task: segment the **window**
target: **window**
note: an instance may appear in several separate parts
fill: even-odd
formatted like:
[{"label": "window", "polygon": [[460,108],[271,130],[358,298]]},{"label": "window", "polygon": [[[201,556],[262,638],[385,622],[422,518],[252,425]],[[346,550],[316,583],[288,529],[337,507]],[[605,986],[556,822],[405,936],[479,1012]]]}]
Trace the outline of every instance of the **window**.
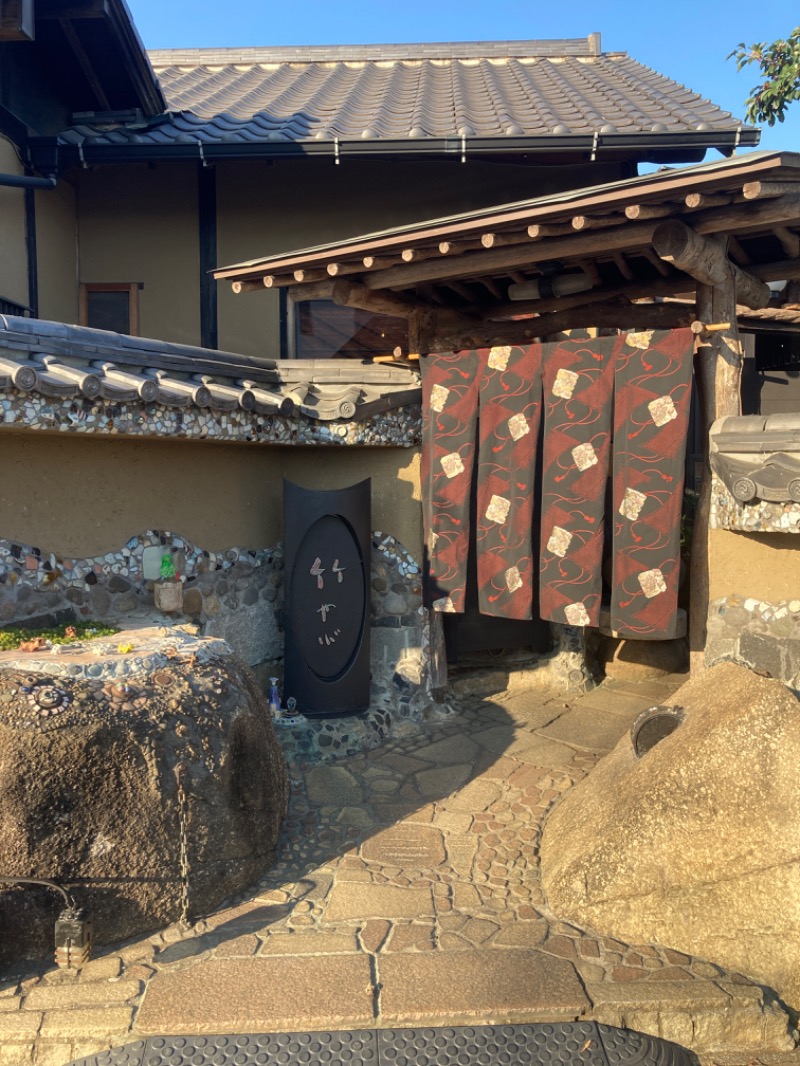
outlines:
[{"label": "window", "polygon": [[407,352],[408,344],[408,325],[405,319],[337,305],[328,300],[314,300],[294,303],[289,302],[288,315],[289,357],[305,359],[346,358],[368,359],[376,355],[391,355],[398,346]]},{"label": "window", "polygon": [[139,336],[139,318],[138,295],[141,283],[82,283],[80,287],[80,325],[135,336]]}]

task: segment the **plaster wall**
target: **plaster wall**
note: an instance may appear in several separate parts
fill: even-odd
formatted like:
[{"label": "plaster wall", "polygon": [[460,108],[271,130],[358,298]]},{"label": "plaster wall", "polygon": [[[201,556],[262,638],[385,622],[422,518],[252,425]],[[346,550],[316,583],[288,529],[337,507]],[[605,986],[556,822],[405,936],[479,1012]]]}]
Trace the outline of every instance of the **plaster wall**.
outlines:
[{"label": "plaster wall", "polygon": [[771,602],[800,599],[800,539],[795,535],[782,533],[766,534],[752,534],[715,529],[709,531],[709,600],[716,600],[733,594]]},{"label": "plaster wall", "polygon": [[138,282],[144,287],[139,291],[140,335],[186,344],[200,344],[199,259],[197,165],[190,163],[151,165],[101,166],[78,176],[79,243],[80,282]]},{"label": "plaster wall", "polygon": [[78,322],[78,258],[77,197],[75,187],[68,181],[60,180],[54,190],[40,190],[36,192],[37,263],[39,294],[39,316],[44,319],[73,323]]},{"label": "plaster wall", "polygon": [[[28,305],[27,255],[25,225],[24,190],[0,186],[0,232],[2,236],[0,243],[0,296],[23,305]],[[13,146],[6,138],[0,136],[0,173],[23,174],[24,170]]]},{"label": "plaster wall", "polygon": [[[343,160],[339,167],[330,159],[222,162],[216,165],[218,229],[218,266],[476,208],[618,178],[621,172],[618,164],[538,168],[467,161],[455,154],[451,160],[435,162],[395,162]],[[98,167],[70,174],[78,189],[80,282],[140,282],[140,334],[185,343],[200,344],[198,196],[198,163],[161,163]],[[219,285],[219,347],[224,350],[275,358],[280,354],[279,296],[271,291],[234,296],[227,282]]]},{"label": "plaster wall", "polygon": [[206,550],[223,550],[233,546],[256,549],[273,545],[282,539],[282,477],[311,488],[341,488],[370,476],[373,482],[372,528],[393,534],[419,561],[422,541],[418,450],[397,448],[305,447],[264,447],[172,441],[133,441],[6,433],[0,439],[3,475],[0,481],[0,536],[69,557],[82,558],[118,550],[131,537],[148,529],[164,529],[180,534]]}]

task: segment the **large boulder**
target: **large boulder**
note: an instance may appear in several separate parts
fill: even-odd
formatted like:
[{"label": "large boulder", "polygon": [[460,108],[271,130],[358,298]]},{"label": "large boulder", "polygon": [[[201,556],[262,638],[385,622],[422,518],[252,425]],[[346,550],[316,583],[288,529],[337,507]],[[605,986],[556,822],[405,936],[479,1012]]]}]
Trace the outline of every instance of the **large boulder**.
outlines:
[{"label": "large boulder", "polygon": [[[0,875],[47,878],[71,886],[76,901],[92,911],[96,941],[111,942],[166,925],[181,916],[184,884],[192,917],[207,913],[229,895],[253,882],[270,865],[288,795],[285,765],[263,696],[251,675],[223,641],[193,638],[177,630],[143,630],[62,648],[61,653],[0,654]],[[45,889],[0,887],[0,966],[53,952],[53,922],[64,903],[58,895]],[[180,860],[182,834],[187,847],[188,877],[183,878]],[[184,806],[177,786],[181,774]]]},{"label": "large boulder", "polygon": [[724,662],[678,689],[672,700],[686,709],[685,722],[638,759],[628,736],[554,809],[544,829],[541,851],[543,885],[550,905],[559,917],[632,942],[652,942],[704,957],[773,987],[791,1007],[800,1006],[800,702],[779,682],[759,677],[741,666]]}]

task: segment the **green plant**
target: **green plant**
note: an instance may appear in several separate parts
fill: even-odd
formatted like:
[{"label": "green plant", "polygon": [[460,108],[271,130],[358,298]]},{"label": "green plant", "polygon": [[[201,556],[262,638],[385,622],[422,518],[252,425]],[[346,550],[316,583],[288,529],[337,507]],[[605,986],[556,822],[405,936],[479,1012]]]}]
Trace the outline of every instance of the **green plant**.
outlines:
[{"label": "green plant", "polygon": [[67,644],[97,636],[108,636],[120,632],[119,628],[92,621],[67,624],[51,628],[30,629],[17,625],[6,626],[0,629],[0,651],[16,650],[21,644],[40,639],[55,644]]},{"label": "green plant", "polygon": [[738,71],[751,64],[757,64],[764,80],[753,88],[746,102],[746,117],[753,122],[763,121],[772,126],[777,121],[783,122],[787,105],[800,99],[800,25],[785,39],[779,39],[769,43],[759,42],[749,45],[742,42],[729,54],[728,59],[735,58]]}]

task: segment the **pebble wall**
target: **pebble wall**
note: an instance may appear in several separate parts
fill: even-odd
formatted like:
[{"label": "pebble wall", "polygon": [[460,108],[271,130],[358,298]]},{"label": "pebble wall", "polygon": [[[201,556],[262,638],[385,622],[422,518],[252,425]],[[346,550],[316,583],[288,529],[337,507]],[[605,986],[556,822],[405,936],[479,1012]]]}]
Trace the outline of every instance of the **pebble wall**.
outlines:
[{"label": "pebble wall", "polygon": [[17,426],[26,430],[107,435],[283,444],[378,445],[411,446],[420,443],[421,407],[415,404],[387,411],[361,421],[326,423],[300,416],[285,417],[274,413],[265,414],[238,409],[223,411],[195,406],[173,407],[162,404],[78,398],[68,400],[27,393],[12,388],[4,390],[0,400],[0,425]]},{"label": "pebble wall", "polygon": [[[281,677],[283,656],[283,546],[254,550],[233,547],[217,553],[204,550],[176,533],[150,530],[129,540],[120,550],[85,559],[66,558],[41,548],[0,539],[0,624],[42,625],[85,617],[122,626],[195,624],[200,635],[224,639],[256,673],[264,688],[270,675]],[[373,534],[371,565],[371,707],[365,714],[345,719],[307,721],[301,714],[282,724],[279,733],[290,761],[334,758],[380,744],[386,737],[417,728],[432,714],[448,714],[446,705],[436,703],[434,688],[442,684],[429,665],[438,661],[439,623],[422,605],[420,567],[413,557],[394,537],[379,531]],[[155,547],[170,552],[183,576],[183,612],[167,615],[155,610],[153,581],[145,579],[144,550]]]},{"label": "pebble wall", "polygon": [[782,681],[800,696],[800,598],[775,603],[734,595],[712,601],[709,608],[708,631],[705,653],[705,665],[709,667],[721,661],[731,660]]}]

